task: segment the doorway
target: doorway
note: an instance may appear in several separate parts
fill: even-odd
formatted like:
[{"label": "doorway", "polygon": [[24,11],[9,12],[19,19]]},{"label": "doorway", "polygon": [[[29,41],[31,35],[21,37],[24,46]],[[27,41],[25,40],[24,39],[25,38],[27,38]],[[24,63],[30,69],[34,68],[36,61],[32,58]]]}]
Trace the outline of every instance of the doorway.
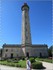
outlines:
[{"label": "doorway", "polygon": [[13,53],[11,53],[11,58],[13,58]]},{"label": "doorway", "polygon": [[40,57],[42,57],[42,53],[40,53]]},{"label": "doorway", "polygon": [[29,52],[27,52],[26,55],[26,57],[30,58],[29,57]]}]

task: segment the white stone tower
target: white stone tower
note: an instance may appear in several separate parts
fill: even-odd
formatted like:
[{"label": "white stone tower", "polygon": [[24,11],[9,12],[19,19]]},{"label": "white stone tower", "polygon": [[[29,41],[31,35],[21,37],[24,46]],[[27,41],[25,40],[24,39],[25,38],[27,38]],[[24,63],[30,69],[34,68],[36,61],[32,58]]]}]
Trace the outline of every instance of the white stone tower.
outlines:
[{"label": "white stone tower", "polygon": [[22,11],[22,46],[25,46],[26,48],[26,45],[31,45],[31,36],[30,27],[29,14],[29,5],[28,7],[27,3],[23,3],[25,4],[21,7]]}]

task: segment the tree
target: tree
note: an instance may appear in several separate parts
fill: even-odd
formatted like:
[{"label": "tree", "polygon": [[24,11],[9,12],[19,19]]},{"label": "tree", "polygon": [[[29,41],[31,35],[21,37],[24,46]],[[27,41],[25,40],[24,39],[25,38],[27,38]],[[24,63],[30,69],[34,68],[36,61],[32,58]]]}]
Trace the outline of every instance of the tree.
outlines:
[{"label": "tree", "polygon": [[49,57],[52,57],[52,53],[53,49],[52,48],[53,46],[51,46],[48,50]]},{"label": "tree", "polygon": [[2,57],[2,49],[0,49],[0,57]]}]

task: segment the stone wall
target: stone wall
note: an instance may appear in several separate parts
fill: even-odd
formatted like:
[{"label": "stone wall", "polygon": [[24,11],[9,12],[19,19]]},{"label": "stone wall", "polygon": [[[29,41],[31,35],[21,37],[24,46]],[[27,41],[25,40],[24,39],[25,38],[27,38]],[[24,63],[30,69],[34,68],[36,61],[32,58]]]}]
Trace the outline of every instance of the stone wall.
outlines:
[{"label": "stone wall", "polygon": [[45,45],[46,46],[42,45],[43,46],[39,45],[35,45],[33,46],[32,47],[32,56],[39,57],[48,57],[48,47]]},{"label": "stone wall", "polygon": [[26,56],[28,54],[30,58],[32,56],[37,57],[48,57],[48,47],[45,45],[34,45],[28,46],[30,45],[23,47],[20,46],[22,45],[16,45],[18,46],[14,45],[5,45],[7,46],[3,46],[2,55],[3,58],[11,58],[12,53],[14,58],[24,56]]}]

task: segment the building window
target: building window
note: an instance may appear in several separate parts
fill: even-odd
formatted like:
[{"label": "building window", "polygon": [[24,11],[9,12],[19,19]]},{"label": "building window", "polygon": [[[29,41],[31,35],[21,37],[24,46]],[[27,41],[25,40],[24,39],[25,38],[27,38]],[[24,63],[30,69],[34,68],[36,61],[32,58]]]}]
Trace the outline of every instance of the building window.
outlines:
[{"label": "building window", "polygon": [[6,49],[6,53],[8,50],[9,49]]}]

